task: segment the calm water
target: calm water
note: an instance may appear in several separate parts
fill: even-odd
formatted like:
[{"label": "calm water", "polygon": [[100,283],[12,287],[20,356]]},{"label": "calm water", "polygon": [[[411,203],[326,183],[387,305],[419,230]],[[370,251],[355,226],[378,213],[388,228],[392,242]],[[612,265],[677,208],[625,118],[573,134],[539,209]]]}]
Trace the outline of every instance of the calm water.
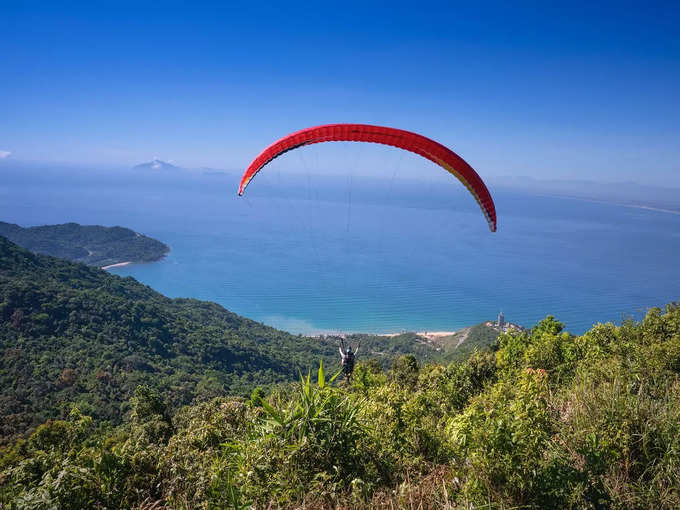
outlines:
[{"label": "calm water", "polygon": [[676,263],[680,248],[680,215],[573,200],[531,196],[493,190],[499,217],[499,231],[491,235],[476,204],[452,181],[416,182],[294,177],[273,173],[257,177],[244,199],[236,197],[236,176],[143,176],[77,173],[6,171],[0,185],[0,219],[25,226],[72,221],[84,224],[122,225],[162,240],[173,249],[164,261],[115,269],[116,275],[131,276],[165,294],[216,301],[232,311],[293,332],[343,331],[392,332],[402,330],[451,330],[494,318],[501,309],[508,320],[529,326],[551,313],[577,333],[600,321],[619,321],[626,316],[637,316],[647,308],[680,299],[680,272]]}]

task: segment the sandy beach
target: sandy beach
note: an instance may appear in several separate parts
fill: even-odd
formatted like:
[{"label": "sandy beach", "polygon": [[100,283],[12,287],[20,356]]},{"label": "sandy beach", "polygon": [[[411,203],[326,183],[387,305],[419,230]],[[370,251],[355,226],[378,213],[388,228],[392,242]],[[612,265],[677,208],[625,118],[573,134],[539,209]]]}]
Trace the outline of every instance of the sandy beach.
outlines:
[{"label": "sandy beach", "polygon": [[116,267],[120,267],[128,265],[132,263],[131,261],[126,261],[124,262],[118,263],[105,266],[102,266],[101,269],[105,270]]},{"label": "sandy beach", "polygon": [[[435,339],[439,338],[453,335],[457,333],[457,331],[421,331],[416,333],[417,335],[423,337],[430,339]],[[376,336],[393,337],[398,336],[404,333],[393,333],[389,334],[381,334]]]},{"label": "sandy beach", "polygon": [[[382,333],[340,332],[326,332],[308,335],[311,337],[336,337],[345,338],[357,334],[365,334],[373,336],[385,337],[390,338],[402,335],[406,333],[414,333],[410,331],[403,331],[396,333]],[[432,340],[453,335],[459,332],[457,331],[420,331],[415,333],[416,335]]]}]

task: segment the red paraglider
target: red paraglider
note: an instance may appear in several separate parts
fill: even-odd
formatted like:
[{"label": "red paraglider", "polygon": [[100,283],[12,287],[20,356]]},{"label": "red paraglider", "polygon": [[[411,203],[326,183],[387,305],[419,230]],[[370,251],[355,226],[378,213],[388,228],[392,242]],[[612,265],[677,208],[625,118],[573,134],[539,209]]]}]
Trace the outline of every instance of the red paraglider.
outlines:
[{"label": "red paraglider", "polygon": [[475,170],[458,155],[443,145],[419,134],[394,128],[361,124],[330,124],[304,129],[290,134],[270,145],[257,156],[246,170],[241,179],[238,194],[242,195],[248,184],[262,168],[274,159],[286,152],[310,144],[333,141],[349,141],[377,143],[396,147],[415,153],[437,164],[458,178],[474,197],[480,206],[492,232],[496,232],[496,214],[494,202],[485,184]]}]

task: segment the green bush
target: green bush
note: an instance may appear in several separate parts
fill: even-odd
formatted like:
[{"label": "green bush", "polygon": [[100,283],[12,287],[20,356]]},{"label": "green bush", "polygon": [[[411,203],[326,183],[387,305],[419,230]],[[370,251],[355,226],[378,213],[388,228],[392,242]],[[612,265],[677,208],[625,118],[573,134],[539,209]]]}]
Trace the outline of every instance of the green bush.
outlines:
[{"label": "green bush", "polygon": [[537,485],[536,473],[540,469],[544,451],[552,433],[552,427],[548,402],[549,395],[546,371],[529,369],[516,379],[500,381],[483,394],[475,397],[461,414],[452,418],[447,427],[454,449],[454,456],[463,476],[463,489],[467,496],[473,499],[489,497],[492,501],[523,505],[530,503],[540,489]]},{"label": "green bush", "polygon": [[502,334],[494,352],[474,352],[467,360],[446,365],[416,363],[410,358],[401,358],[387,374],[375,362],[359,363],[351,386],[328,380],[321,364],[314,384],[311,376],[272,389],[253,392],[250,399],[222,396],[182,408],[171,416],[170,405],[154,390],[141,384],[127,404],[128,416],[119,427],[99,425],[75,408],[62,420],[47,421],[28,436],[0,449],[0,506],[11,508],[232,508],[434,508],[626,508],[680,509],[680,307],[671,304],[664,310],[652,309],[641,323],[626,321],[622,325],[600,324],[581,336],[567,335],[551,316],[526,333]]}]

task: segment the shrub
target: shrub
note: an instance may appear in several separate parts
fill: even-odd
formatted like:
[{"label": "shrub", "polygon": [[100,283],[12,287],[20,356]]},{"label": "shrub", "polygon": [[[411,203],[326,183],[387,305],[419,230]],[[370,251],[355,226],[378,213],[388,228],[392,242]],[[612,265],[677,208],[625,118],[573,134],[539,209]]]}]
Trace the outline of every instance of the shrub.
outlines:
[{"label": "shrub", "polygon": [[447,428],[454,450],[457,465],[463,475],[463,489],[466,495],[474,501],[485,502],[487,497],[498,503],[523,505],[531,501],[538,491],[536,475],[541,466],[544,451],[552,434],[552,428],[547,400],[548,396],[547,373],[543,370],[528,369],[515,381],[500,381],[487,392],[474,398],[462,414],[451,419]]}]

